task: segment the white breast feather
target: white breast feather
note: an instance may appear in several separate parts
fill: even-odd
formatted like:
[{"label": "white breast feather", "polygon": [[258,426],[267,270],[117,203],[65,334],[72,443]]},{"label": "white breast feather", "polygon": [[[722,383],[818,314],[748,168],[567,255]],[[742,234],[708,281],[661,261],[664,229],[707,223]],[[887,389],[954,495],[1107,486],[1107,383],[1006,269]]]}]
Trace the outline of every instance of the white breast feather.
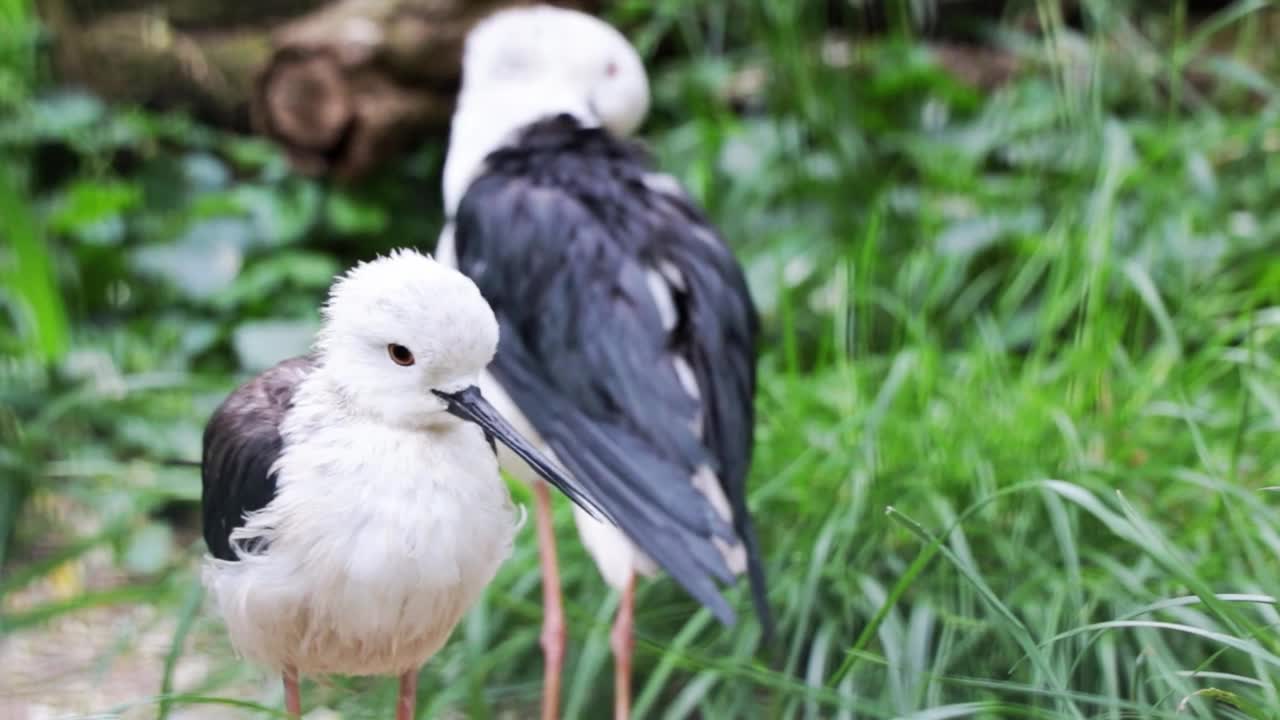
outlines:
[{"label": "white breast feather", "polygon": [[480,428],[455,421],[412,432],[349,417],[335,423],[332,398],[310,381],[303,384],[284,428],[286,449],[279,460],[277,498],[251,516],[232,539],[261,536],[270,544],[265,552],[233,562],[209,559],[203,577],[226,621],[234,645],[242,655],[276,670],[291,666],[304,673],[397,674],[418,668],[445,643],[462,614],[472,605],[509,554],[519,521]]}]

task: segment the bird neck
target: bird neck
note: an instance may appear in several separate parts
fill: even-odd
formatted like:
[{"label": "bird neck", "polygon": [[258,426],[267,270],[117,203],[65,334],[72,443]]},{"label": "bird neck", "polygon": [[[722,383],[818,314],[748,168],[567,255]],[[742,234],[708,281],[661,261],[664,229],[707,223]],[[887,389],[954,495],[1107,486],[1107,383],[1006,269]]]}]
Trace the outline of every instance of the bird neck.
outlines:
[{"label": "bird neck", "polygon": [[599,126],[600,122],[591,110],[588,99],[581,93],[559,84],[536,83],[480,90],[464,88],[459,97],[457,109],[453,117],[449,148],[444,171],[444,203],[447,216],[453,217],[468,186],[481,172],[486,158],[490,153],[517,140],[519,131],[533,122],[558,114],[572,114],[586,127]]}]

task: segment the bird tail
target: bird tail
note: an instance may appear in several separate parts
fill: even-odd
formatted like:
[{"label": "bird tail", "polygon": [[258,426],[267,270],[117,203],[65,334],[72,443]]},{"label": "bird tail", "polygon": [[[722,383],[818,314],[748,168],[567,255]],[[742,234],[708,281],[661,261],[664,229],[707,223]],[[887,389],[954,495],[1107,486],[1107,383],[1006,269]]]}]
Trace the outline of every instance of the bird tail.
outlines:
[{"label": "bird tail", "polygon": [[767,646],[772,643],[775,632],[774,620],[768,603],[766,579],[761,555],[758,549],[758,542],[751,518],[744,508],[743,512],[736,513],[735,517],[738,533],[745,543],[748,560],[748,578],[754,607],[762,629],[762,644]]}]

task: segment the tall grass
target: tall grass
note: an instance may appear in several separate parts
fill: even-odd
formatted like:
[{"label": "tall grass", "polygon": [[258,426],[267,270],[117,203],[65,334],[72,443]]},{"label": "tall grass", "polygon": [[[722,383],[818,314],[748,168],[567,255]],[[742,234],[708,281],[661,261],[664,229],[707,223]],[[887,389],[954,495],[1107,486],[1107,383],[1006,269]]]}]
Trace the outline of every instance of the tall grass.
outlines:
[{"label": "tall grass", "polygon": [[[621,3],[615,14],[653,58],[656,115],[646,134],[661,159],[703,202],[744,259],[766,324],[750,502],[761,530],[779,637],[766,647],[752,621],[725,630],[667,581],[643,583],[637,597],[636,711],[640,717],[955,718],[1277,717],[1280,644],[1275,635],[1280,520],[1271,490],[1280,484],[1280,184],[1280,101],[1255,47],[1268,3],[1238,2],[1205,20],[1177,2],[1169,18],[1135,13],[1136,4],[1085,2],[1074,22],[1056,2],[1025,3],[1044,33],[997,23],[985,35],[1020,64],[1014,80],[990,91],[971,88],[940,67],[917,33],[940,10],[915,3],[886,37],[842,37],[863,18],[824,16],[815,4],[744,0],[715,5]],[[278,157],[251,142],[213,138],[198,152],[222,158],[240,179],[182,199],[199,218],[269,205],[288,241],[246,240],[246,268],[291,256],[212,300],[183,297],[167,319],[163,286],[130,274],[135,301],[110,324],[79,316],[73,346],[108,358],[113,384],[55,372],[51,408],[13,391],[25,436],[81,439],[26,456],[44,491],[90,504],[108,494],[137,502],[39,562],[11,564],[0,590],[17,591],[109,535],[124,557],[164,520],[152,512],[191,503],[194,476],[146,459],[193,454],[200,422],[246,359],[233,353],[242,317],[306,320],[335,261],[374,247],[399,219],[390,183],[334,199],[278,171]],[[538,564],[530,537],[422,677],[420,717],[524,715],[536,707],[540,681]],[[61,614],[143,593],[176,622],[161,697],[136,699],[140,707],[204,703],[249,685],[264,688],[251,705],[280,707],[274,681],[234,662],[217,625],[191,597],[198,546],[166,537],[159,563],[135,570],[136,588],[89,591],[5,618],[24,633]],[[565,681],[567,716],[596,717],[610,706],[608,626],[616,602],[577,543],[567,507],[557,508],[572,647]],[[354,718],[387,716],[395,690],[382,680],[307,684],[305,697]],[[165,221],[130,222],[124,244],[165,245],[193,220],[168,209]],[[59,256],[77,268],[82,303],[93,308],[90,252],[69,233],[59,238]],[[210,653],[220,662],[192,686],[174,685],[172,667],[184,653]],[[401,171],[429,188],[439,155],[433,147]],[[145,178],[143,199],[120,213],[157,217]],[[735,110],[724,99],[725,88],[756,84]],[[208,325],[203,341],[180,327]]]}]

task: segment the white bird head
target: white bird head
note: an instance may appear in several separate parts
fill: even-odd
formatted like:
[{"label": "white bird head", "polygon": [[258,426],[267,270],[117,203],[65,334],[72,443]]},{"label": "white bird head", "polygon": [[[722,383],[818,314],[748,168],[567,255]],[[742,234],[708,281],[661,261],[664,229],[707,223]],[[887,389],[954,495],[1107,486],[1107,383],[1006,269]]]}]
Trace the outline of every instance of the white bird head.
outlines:
[{"label": "white bird head", "polygon": [[476,386],[481,373],[495,356],[500,330],[494,313],[470,278],[416,251],[404,249],[356,266],[333,283],[316,347],[324,380],[333,384],[351,411],[402,427],[427,427],[449,422],[449,417],[474,423],[525,461],[533,470],[593,516],[600,517],[600,507],[524,438],[483,398]]},{"label": "white bird head", "polygon": [[325,371],[357,411],[399,424],[421,424],[445,411],[447,403],[431,391],[455,392],[473,385],[496,352],[499,333],[494,314],[471,279],[413,250],[398,250],[385,257],[358,264],[334,283],[324,310],[324,324],[317,345]]},{"label": "white bird head", "polygon": [[501,145],[516,129],[542,118],[563,113],[575,115],[586,127],[602,126],[621,137],[637,130],[648,111],[650,100],[648,81],[640,55],[621,33],[605,22],[582,12],[549,6],[538,5],[501,10],[477,24],[467,37],[463,61],[463,82],[454,116],[449,154],[445,171],[445,209],[454,210],[487,154]]}]

